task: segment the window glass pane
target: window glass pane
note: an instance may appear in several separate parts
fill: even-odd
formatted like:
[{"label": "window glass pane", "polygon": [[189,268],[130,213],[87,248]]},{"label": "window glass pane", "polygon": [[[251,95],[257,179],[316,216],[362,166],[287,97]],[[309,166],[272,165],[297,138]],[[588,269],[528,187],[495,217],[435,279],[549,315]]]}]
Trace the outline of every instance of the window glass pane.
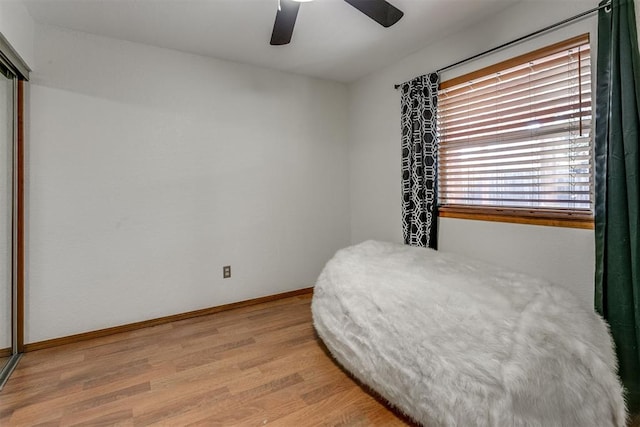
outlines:
[{"label": "window glass pane", "polygon": [[438,120],[439,144],[439,204],[446,205],[522,208],[546,210],[564,210],[590,212],[592,208],[591,199],[591,133],[592,117],[590,52],[588,34],[514,59],[490,68],[488,73],[476,72],[471,74],[469,79],[458,78],[453,82],[444,82],[439,93]]}]

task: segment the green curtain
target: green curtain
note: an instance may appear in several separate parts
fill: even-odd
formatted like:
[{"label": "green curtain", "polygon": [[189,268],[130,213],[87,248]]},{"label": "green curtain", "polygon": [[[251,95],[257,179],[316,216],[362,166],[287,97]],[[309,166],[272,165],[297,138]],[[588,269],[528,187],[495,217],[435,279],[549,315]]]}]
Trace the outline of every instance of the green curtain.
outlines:
[{"label": "green curtain", "polygon": [[640,179],[638,142],[640,123],[640,62],[633,0],[611,0],[611,6],[599,10],[596,105],[595,168],[595,208],[596,274],[595,307],[608,322],[615,342],[619,366],[619,375],[625,387],[627,406],[631,414],[640,412],[640,284],[639,217]]}]

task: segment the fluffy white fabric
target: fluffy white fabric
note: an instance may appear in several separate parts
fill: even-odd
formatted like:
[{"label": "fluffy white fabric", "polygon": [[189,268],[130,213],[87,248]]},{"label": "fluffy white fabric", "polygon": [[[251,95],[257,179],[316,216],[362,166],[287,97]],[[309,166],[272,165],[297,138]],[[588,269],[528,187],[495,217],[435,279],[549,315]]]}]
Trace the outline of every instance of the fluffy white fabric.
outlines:
[{"label": "fluffy white fabric", "polygon": [[621,387],[616,374],[616,360],[607,326],[594,311],[586,309],[567,291],[543,280],[507,271],[461,256],[397,244],[370,241],[338,251],[326,266],[316,283],[312,305],[314,323],[318,333],[339,363],[395,406],[420,423],[430,426],[624,426],[625,410]]}]

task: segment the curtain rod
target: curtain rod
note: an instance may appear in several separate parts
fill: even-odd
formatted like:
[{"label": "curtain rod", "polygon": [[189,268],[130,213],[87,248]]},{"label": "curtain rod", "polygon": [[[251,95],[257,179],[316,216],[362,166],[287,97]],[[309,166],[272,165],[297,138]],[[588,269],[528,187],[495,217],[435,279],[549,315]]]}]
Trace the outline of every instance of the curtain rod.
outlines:
[{"label": "curtain rod", "polygon": [[[606,2],[608,3],[593,8],[568,18],[518,38],[482,52],[439,69],[435,72],[440,73],[486,55],[505,48],[509,46],[526,40],[566,24],[584,17],[600,10],[611,6],[611,1]],[[401,85],[396,83],[393,88],[398,89]]]}]

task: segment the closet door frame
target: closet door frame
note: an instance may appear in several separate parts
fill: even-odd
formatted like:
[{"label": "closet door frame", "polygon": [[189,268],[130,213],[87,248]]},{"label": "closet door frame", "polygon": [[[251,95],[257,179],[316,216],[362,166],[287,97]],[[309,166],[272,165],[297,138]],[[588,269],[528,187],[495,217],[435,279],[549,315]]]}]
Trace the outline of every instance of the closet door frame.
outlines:
[{"label": "closet door frame", "polygon": [[0,62],[14,74],[13,95],[14,102],[12,156],[12,199],[12,272],[11,276],[12,320],[12,355],[5,366],[0,366],[0,390],[15,367],[24,349],[24,296],[25,262],[24,221],[25,208],[24,187],[25,169],[24,165],[25,131],[25,86],[28,79],[30,70],[4,37],[0,33]]},{"label": "closet door frame", "polygon": [[24,103],[24,80],[18,78],[16,88],[16,137],[14,141],[14,169],[13,173],[14,179],[14,240],[13,244],[14,254],[14,311],[14,343],[17,353],[23,353],[24,349],[24,255]]}]

